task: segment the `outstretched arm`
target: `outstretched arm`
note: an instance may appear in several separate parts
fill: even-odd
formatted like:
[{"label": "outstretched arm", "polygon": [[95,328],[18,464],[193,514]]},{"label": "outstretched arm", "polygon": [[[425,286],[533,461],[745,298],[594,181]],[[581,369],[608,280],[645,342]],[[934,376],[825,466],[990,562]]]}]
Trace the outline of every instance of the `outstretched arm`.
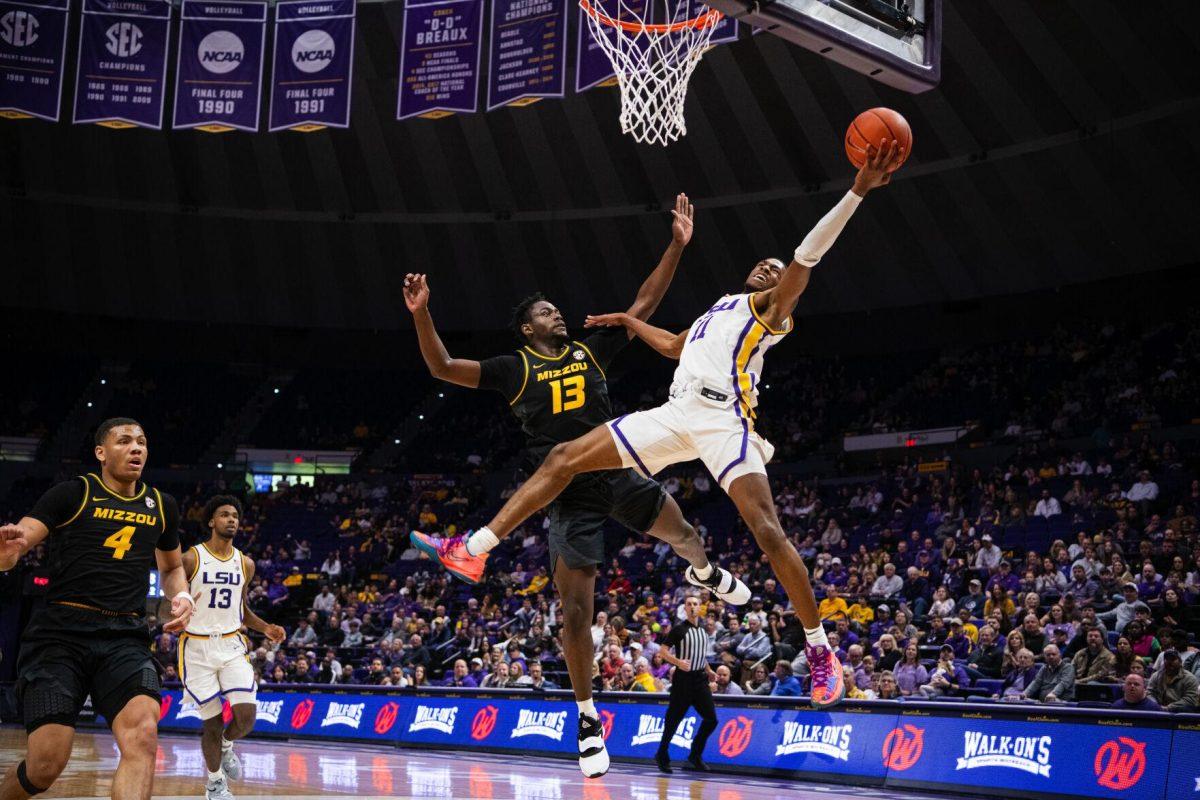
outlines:
[{"label": "outstretched arm", "polygon": [[[642,285],[635,300],[626,313],[639,320],[647,320],[658,307],[673,278],[682,253],[692,236],[694,209],[686,194],[680,193],[676,198],[675,208],[673,209],[672,240],[653,272],[649,275]],[[634,335],[631,329],[630,336]]]},{"label": "outstretched arm", "polygon": [[481,370],[479,361],[453,358],[449,355],[436,330],[428,308],[430,291],[424,274],[407,274],[405,278],[404,291],[405,304],[413,316],[422,356],[430,372],[435,378],[470,388],[478,388]]},{"label": "outstretched arm", "polygon": [[585,327],[610,327],[622,325],[632,334],[646,342],[650,347],[666,357],[677,360],[682,352],[688,331],[675,334],[647,323],[627,313],[616,313],[601,315],[589,315],[585,321]]},{"label": "outstretched arm", "polygon": [[[278,644],[283,641],[286,636],[286,632],[284,628],[278,625],[267,623],[251,610],[246,602],[243,592],[243,623],[245,627],[263,634],[274,644]],[[242,555],[243,572],[245,576],[245,585],[249,586],[255,571],[255,566],[252,560]]]},{"label": "outstretched arm", "polygon": [[780,329],[791,315],[809,282],[811,270],[834,243],[846,224],[868,192],[890,182],[891,174],[904,161],[904,149],[894,140],[883,140],[878,148],[869,146],[867,159],[857,175],[851,190],[820,220],[795,251],[794,257],[776,287],[754,296],[755,307],[764,322],[773,329]]}]

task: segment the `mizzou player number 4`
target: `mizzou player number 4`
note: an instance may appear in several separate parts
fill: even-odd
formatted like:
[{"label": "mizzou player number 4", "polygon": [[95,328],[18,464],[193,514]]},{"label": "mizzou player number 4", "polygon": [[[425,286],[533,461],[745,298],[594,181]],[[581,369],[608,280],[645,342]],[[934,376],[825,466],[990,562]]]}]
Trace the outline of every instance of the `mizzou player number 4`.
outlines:
[{"label": "mizzou player number 4", "polygon": [[178,538],[179,513],[174,498],[140,481],[148,450],[142,426],[130,419],[118,418],[104,422],[96,433],[96,454],[102,469],[53,486],[18,524],[0,526],[0,571],[13,568],[21,556],[43,541],[49,545],[50,569],[47,602],[24,632],[18,664],[17,693],[28,735],[28,758],[9,768],[0,787],[0,799],[25,798],[46,790],[53,784],[69,759],[76,719],[88,695],[115,735],[122,756],[113,780],[112,797],[147,798],[151,796],[161,680],[149,652],[150,636],[145,617],[150,571],[157,568],[172,604],[172,619],[164,627],[169,633],[184,630],[196,602],[187,591]]}]

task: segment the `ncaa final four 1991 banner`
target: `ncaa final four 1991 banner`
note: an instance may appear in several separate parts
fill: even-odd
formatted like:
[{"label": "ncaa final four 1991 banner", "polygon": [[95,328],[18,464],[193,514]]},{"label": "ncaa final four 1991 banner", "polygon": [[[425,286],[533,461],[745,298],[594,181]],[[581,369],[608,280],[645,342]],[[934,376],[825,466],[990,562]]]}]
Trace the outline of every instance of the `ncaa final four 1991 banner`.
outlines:
[{"label": "ncaa final four 1991 banner", "polygon": [[268,3],[261,1],[184,0],[182,7],[173,126],[177,129],[194,128],[215,133],[236,130],[258,131]]},{"label": "ncaa final four 1991 banner", "polygon": [[74,120],[75,124],[94,123],[113,128],[145,127],[158,129],[162,127],[168,36],[171,8],[169,0],[84,0],[77,70]]},{"label": "ncaa final four 1991 banner", "polygon": [[349,127],[354,40],[355,0],[291,0],[277,2],[274,44],[275,49],[269,124],[269,131],[288,129],[303,132],[311,132],[327,127]]},{"label": "ncaa final four 1991 banner", "polygon": [[63,68],[65,57],[67,14],[69,0],[0,0],[0,116],[12,119],[35,117],[55,121],[59,119]]},{"label": "ncaa final four 1991 banner", "polygon": [[406,0],[400,59],[400,75],[396,117],[401,120],[416,116],[431,119],[446,117],[456,112],[472,112],[477,110],[479,85],[484,0]]}]

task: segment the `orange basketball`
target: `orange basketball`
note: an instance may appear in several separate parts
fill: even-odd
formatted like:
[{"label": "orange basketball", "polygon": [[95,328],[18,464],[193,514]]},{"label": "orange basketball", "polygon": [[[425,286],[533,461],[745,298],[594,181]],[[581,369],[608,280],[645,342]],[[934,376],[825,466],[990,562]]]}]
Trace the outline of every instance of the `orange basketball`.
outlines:
[{"label": "orange basketball", "polygon": [[909,124],[901,114],[889,108],[877,107],[860,113],[850,125],[845,136],[845,151],[852,164],[857,168],[861,168],[866,160],[868,143],[877,148],[883,139],[895,139],[904,149],[904,160],[911,154],[912,144],[912,134]]}]

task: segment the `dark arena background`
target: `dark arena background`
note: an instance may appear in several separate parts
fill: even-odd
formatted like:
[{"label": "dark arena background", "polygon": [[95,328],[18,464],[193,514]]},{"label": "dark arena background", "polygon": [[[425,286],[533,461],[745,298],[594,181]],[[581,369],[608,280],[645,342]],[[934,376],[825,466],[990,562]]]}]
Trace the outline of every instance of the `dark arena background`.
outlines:
[{"label": "dark arena background", "polygon": [[[17,526],[52,488],[92,472],[106,489],[93,436],[113,416],[136,419],[147,439],[138,489],[177,501],[181,551],[203,557],[210,497],[233,494],[243,506],[234,543],[254,566],[232,640],[253,673],[255,723],[217,789],[201,748],[202,700],[181,685],[184,643],[213,634],[164,631],[175,612],[154,558],[137,631],[163,683],[157,713],[133,738],[105,716],[105,662],[82,660],[76,733],[39,761],[29,719],[73,694],[31,667],[38,623],[87,582],[67,564],[103,539],[55,528],[27,552],[1,539],[0,672],[0,800],[26,797],[38,774],[54,782],[44,797],[444,797],[502,800],[748,800],[827,797],[1200,798],[1200,235],[1200,12],[1189,0],[910,0],[690,0],[468,0],[316,1],[0,0],[0,334],[6,379],[0,394],[0,524]],[[864,200],[818,265],[760,376],[736,351],[719,377],[738,392],[758,390],[755,430],[775,447],[767,473],[782,534],[807,567],[829,645],[845,668],[842,704],[815,708],[805,627],[760,542],[702,461],[682,461],[656,475],[719,568],[747,584],[753,599],[739,607],[686,580],[687,561],[658,539],[606,521],[591,612],[595,705],[612,769],[585,779],[564,646],[566,617],[551,551],[562,509],[546,506],[491,551],[478,584],[456,580],[410,533],[450,539],[484,527],[539,464],[504,393],[473,390],[431,375],[405,296],[410,274],[427,276],[430,313],[450,357],[472,361],[517,353],[512,308],[536,291],[560,309],[572,341],[587,341],[586,315],[626,311],[661,258],[679,264],[649,324],[676,334],[741,285],[760,258],[782,260],[862,178],[846,158],[867,109],[901,114],[911,130],[910,157]],[[687,597],[697,596],[717,725],[701,754],[702,714],[690,709],[666,745],[671,774],[656,765],[679,650]],[[676,365],[636,338],[605,369],[613,419],[666,404]],[[670,118],[668,91],[635,96],[644,81],[682,80],[683,118]],[[624,42],[660,72],[614,68],[604,48]],[[677,194],[695,211],[680,257]],[[285,630],[277,644],[252,625],[258,617]],[[112,639],[86,630],[66,637],[107,647]],[[200,592],[198,613],[227,608]]]}]

